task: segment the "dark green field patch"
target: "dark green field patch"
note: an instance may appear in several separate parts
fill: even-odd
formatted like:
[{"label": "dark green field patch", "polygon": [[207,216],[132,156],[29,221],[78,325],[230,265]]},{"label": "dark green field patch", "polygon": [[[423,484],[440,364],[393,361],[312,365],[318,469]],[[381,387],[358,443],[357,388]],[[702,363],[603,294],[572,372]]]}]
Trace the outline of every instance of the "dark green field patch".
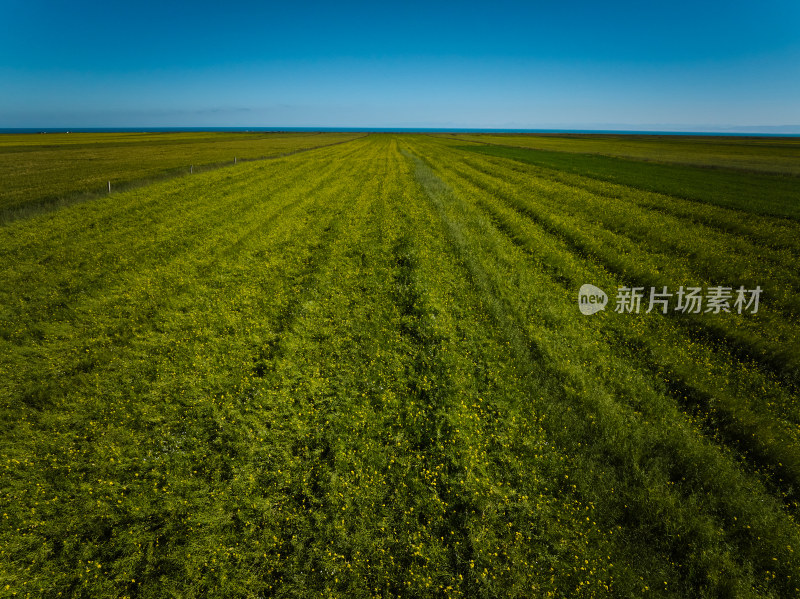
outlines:
[{"label": "dark green field patch", "polygon": [[598,155],[483,145],[464,145],[457,148],[466,151],[500,157],[641,189],[757,214],[794,218],[800,218],[800,179],[795,177],[759,174],[726,169],[696,167],[631,160]]}]

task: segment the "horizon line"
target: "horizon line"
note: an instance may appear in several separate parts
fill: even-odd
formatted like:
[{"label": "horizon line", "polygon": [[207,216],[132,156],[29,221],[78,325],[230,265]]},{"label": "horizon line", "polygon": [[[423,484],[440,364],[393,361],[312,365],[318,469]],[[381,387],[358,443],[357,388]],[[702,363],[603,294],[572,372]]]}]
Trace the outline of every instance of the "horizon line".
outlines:
[{"label": "horizon line", "polygon": [[79,127],[58,126],[0,127],[0,134],[20,134],[134,132],[140,133],[155,132],[290,132],[295,131],[318,132],[431,132],[444,133],[448,132],[525,133],[596,134],[689,135],[738,136],[747,137],[768,136],[800,137],[800,125],[762,126],[684,126],[671,126],[663,127],[642,125],[640,129],[633,126],[609,126],[605,127],[598,126],[550,127],[484,127],[384,126],[107,126]]}]

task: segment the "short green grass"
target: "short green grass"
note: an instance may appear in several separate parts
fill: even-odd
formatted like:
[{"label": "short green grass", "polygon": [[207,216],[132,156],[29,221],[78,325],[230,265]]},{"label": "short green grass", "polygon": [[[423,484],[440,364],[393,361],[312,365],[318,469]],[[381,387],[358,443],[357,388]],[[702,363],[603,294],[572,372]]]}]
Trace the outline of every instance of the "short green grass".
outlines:
[{"label": "short green grass", "polygon": [[[572,167],[465,149],[466,141],[434,136],[372,135],[289,155],[174,178],[15,219],[0,227],[0,585],[3,595],[23,597],[673,597],[791,597],[800,594],[798,319],[800,225],[796,220],[633,186],[624,167],[613,181]],[[619,285],[762,285],[765,294],[758,314],[579,314],[577,289],[588,281],[612,293]]]}]

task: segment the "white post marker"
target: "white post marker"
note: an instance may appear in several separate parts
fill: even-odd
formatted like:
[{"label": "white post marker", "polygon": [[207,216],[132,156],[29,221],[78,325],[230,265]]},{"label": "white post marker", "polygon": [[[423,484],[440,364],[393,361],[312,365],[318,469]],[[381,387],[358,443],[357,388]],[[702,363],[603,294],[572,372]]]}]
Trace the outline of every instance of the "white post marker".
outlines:
[{"label": "white post marker", "polygon": [[234,164],[238,163],[237,162],[237,158],[235,156],[234,160]]},{"label": "white post marker", "polygon": [[111,183],[112,182],[108,181],[108,193],[112,192],[111,191]]}]

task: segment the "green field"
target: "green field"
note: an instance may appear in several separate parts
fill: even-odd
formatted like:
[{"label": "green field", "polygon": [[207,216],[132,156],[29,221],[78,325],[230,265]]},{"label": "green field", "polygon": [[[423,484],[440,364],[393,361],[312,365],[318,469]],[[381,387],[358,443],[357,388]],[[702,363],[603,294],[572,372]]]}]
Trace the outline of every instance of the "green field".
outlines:
[{"label": "green field", "polygon": [[155,179],[190,173],[239,161],[269,158],[354,139],[364,134],[338,133],[63,133],[38,135],[0,135],[0,221],[24,216],[45,206],[57,206],[107,193],[109,181],[113,190],[124,189],[150,182]]},{"label": "green field", "polygon": [[486,144],[575,153],[594,154],[645,161],[699,166],[707,168],[732,168],[755,172],[800,175],[800,138],[765,138],[716,136],[644,135],[598,134],[521,135],[517,134],[487,134],[463,135],[449,137]]},{"label": "green field", "polygon": [[[466,597],[795,597],[800,595],[800,181],[796,139],[757,140],[558,138],[460,136],[327,134],[244,140],[166,136],[163,157],[138,171],[139,152],[156,142],[111,135],[43,150],[37,136],[0,139],[3,206],[28,207],[0,228],[0,597]],[[611,304],[622,287],[762,289],[758,312],[662,312],[617,313]],[[251,149],[236,156],[271,158],[165,178],[192,147],[203,147],[209,163],[223,162],[236,142]],[[110,194],[81,195],[109,177],[69,167],[83,151],[113,166],[135,187]],[[595,315],[581,315],[577,293],[586,282],[607,291],[611,305]],[[31,180],[29,163],[61,165],[39,184]],[[73,201],[47,204],[64,193]]]}]

